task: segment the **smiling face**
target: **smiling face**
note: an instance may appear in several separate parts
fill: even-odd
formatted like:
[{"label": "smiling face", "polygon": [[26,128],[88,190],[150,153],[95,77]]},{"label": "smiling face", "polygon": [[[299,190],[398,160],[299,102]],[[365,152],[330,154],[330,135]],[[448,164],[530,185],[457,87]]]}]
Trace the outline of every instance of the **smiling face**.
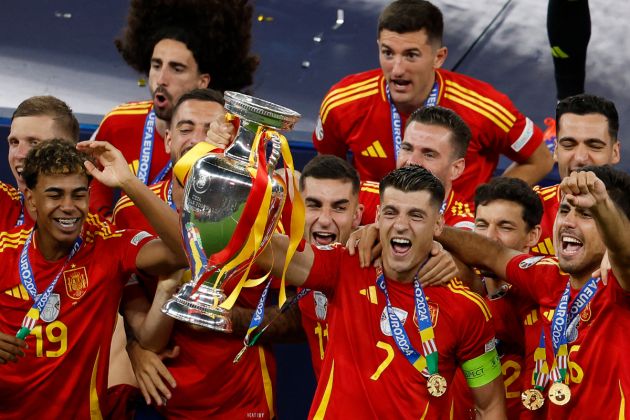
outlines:
[{"label": "smiling face", "polygon": [[393,187],[387,187],[382,194],[377,219],[382,250],[383,268],[387,277],[401,282],[408,282],[412,281],[418,269],[426,259],[432,246],[433,237],[441,232],[443,221],[436,204],[432,202],[430,192],[424,191],[404,192]]},{"label": "smiling face", "polygon": [[554,226],[554,244],[560,267],[565,272],[570,274],[578,280],[587,280],[593,272],[599,267],[606,249],[590,212],[586,210],[580,210],[572,206],[563,198],[557,214]]},{"label": "smiling face", "polygon": [[39,115],[37,116],[27,116],[14,118],[11,124],[10,132],[8,138],[8,144],[9,148],[8,157],[9,165],[20,191],[24,191],[26,187],[21,175],[26,155],[35,145],[43,141],[54,138],[69,138],[68,134],[63,131],[53,117],[46,115]]},{"label": "smiling face", "polygon": [[397,168],[413,164],[420,165],[427,169],[443,183],[445,190],[449,191],[453,180],[459,177],[463,171],[465,163],[463,158],[455,159],[455,153],[451,138],[452,134],[450,130],[442,126],[431,124],[426,124],[414,121],[407,126],[396,163]]},{"label": "smiling face", "polygon": [[170,39],[162,39],[154,46],[149,74],[149,86],[154,105],[154,109],[157,117],[163,120],[170,121],[174,106],[182,95],[196,88],[204,88],[208,86],[210,79],[209,74],[201,74],[194,56],[184,43]]},{"label": "smiling face", "polygon": [[538,225],[531,230],[523,218],[523,206],[519,203],[507,200],[498,199],[485,204],[478,205],[475,210],[475,232],[505,246],[525,253],[529,253],[529,248],[537,244],[540,234],[540,228]]},{"label": "smiling face", "polygon": [[188,151],[195,145],[206,140],[209,127],[212,122],[221,120],[225,116],[225,111],[222,105],[218,102],[190,99],[180,104],[171,122],[169,130],[167,131],[165,143],[167,153],[170,153],[173,165]]},{"label": "smiling face", "polygon": [[399,33],[384,29],[380,32],[378,41],[379,51],[379,61],[390,90],[392,99],[400,112],[409,113],[421,106],[431,91],[435,78],[435,70],[441,66],[446,58],[447,52],[446,47],[439,47],[430,42],[425,29],[413,32]]},{"label": "smiling face", "polygon": [[554,152],[554,157],[558,164],[560,177],[564,178],[577,169],[590,165],[596,165],[615,164],[619,162],[620,158],[619,142],[611,138],[607,118],[602,114],[595,113],[583,115],[565,113],[560,118],[557,136],[557,146]]},{"label": "smiling face", "polygon": [[27,205],[37,219],[37,240],[41,247],[44,255],[54,255],[54,259],[65,255],[76,239],[80,235],[84,220],[88,212],[89,197],[88,190],[88,177],[84,174],[67,174],[51,175],[39,174],[37,183],[33,189],[26,189],[25,196]]},{"label": "smiling face", "polygon": [[327,245],[335,242],[346,243],[350,234],[360,223],[362,212],[362,207],[358,202],[358,196],[353,192],[352,181],[341,179],[319,179],[312,177],[307,177],[303,179],[304,187],[301,193],[306,206],[305,217],[305,239],[316,245]]}]

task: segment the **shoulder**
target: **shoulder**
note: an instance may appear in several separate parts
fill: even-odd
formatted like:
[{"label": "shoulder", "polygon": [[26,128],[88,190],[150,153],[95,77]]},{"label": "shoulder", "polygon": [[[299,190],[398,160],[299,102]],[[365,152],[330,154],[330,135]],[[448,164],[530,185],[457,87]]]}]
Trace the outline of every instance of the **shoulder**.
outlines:
[{"label": "shoulder", "polygon": [[124,231],[117,230],[114,225],[113,225],[96,213],[88,213],[88,214],[84,223],[83,232],[83,239],[88,244],[106,241],[116,238],[122,237]]},{"label": "shoulder", "polygon": [[559,184],[543,187],[537,185],[532,188],[539,196],[543,202],[551,200],[555,200],[559,199],[560,192],[559,188]]},{"label": "shoulder", "polygon": [[494,125],[507,133],[512,128],[520,116],[508,97],[494,88],[490,84],[468,76],[446,70],[438,69],[437,74],[442,83],[442,97],[450,103],[447,107],[452,108],[461,113],[466,121],[466,113],[480,117],[485,121]]},{"label": "shoulder", "polygon": [[131,102],[119,105],[106,114],[101,124],[102,125],[105,123],[112,124],[119,121],[123,121],[139,117],[143,117],[148,114],[152,106],[152,101],[140,101],[138,102]]},{"label": "shoulder", "polygon": [[12,229],[5,232],[0,232],[0,253],[5,254],[6,252],[10,252],[19,248],[24,244],[27,238],[33,229],[31,228],[26,229],[22,227],[18,227]]},{"label": "shoulder", "polygon": [[6,200],[15,201],[19,203],[21,198],[20,192],[13,186],[0,181],[0,200],[4,201]]},{"label": "shoulder", "polygon": [[323,100],[320,109],[320,116],[324,124],[332,109],[338,111],[363,105],[367,102],[376,99],[386,101],[383,86],[383,72],[379,69],[351,75],[346,77],[331,87],[331,88]]},{"label": "shoulder", "polygon": [[[117,218],[121,218],[121,215],[131,210],[136,208],[135,203],[124,193],[117,202],[114,207],[112,214],[112,219],[115,225],[117,222]],[[167,201],[167,192],[168,188],[169,180],[166,180],[150,185],[149,188],[154,194],[164,201]]]},{"label": "shoulder", "polygon": [[460,319],[470,319],[471,315],[475,314],[480,320],[482,317],[485,322],[489,321],[492,317],[491,312],[483,298],[466,287],[462,282],[457,279],[454,279],[447,283],[445,288],[450,295],[448,298],[451,303],[449,303],[449,312],[452,317]]}]

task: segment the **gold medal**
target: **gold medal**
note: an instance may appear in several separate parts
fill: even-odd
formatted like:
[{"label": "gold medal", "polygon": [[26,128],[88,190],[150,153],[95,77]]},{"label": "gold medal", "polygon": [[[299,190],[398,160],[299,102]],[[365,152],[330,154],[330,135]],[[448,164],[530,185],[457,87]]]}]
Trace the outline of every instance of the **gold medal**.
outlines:
[{"label": "gold medal", "polygon": [[427,380],[427,388],[430,395],[435,397],[439,397],[443,395],[446,391],[447,387],[447,383],[446,379],[442,376],[438,374],[432,374]]},{"label": "gold medal", "polygon": [[528,389],[522,392],[521,399],[523,404],[527,409],[532,411],[537,410],[544,405],[544,397],[542,393],[537,389],[533,388],[534,389]]},{"label": "gold medal", "polygon": [[571,392],[569,386],[561,382],[554,382],[551,386],[548,392],[548,397],[552,403],[561,406],[566,404],[570,401],[571,397]]}]

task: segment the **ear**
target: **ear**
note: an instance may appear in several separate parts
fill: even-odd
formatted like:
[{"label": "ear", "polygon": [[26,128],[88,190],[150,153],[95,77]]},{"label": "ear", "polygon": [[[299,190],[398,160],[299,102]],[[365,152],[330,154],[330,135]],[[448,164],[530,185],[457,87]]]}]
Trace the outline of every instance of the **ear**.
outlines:
[{"label": "ear", "polygon": [[164,143],[165,145],[165,149],[166,153],[170,155],[171,151],[171,144],[172,142],[171,131],[170,129],[166,129]]},{"label": "ear", "polygon": [[205,74],[201,74],[198,81],[198,88],[206,88],[208,87],[211,80],[211,78],[209,74],[207,73],[203,73]]},{"label": "ear", "polygon": [[447,57],[448,53],[447,47],[443,46],[437,49],[435,54],[433,66],[436,69],[442,67]]},{"label": "ear", "polygon": [[26,188],[24,192],[25,200],[24,205],[31,215],[36,215],[36,203],[35,196],[32,190],[28,188]]},{"label": "ear", "polygon": [[615,164],[619,163],[620,159],[620,151],[621,143],[618,139],[613,145],[611,164]]},{"label": "ear", "polygon": [[553,154],[552,154],[554,162],[558,163],[558,151],[557,153],[558,147],[558,142],[557,137],[554,141],[554,147]]},{"label": "ear", "polygon": [[451,164],[451,181],[453,181],[460,177],[463,172],[464,172],[465,166],[465,160],[464,158],[460,158],[456,160]]},{"label": "ear", "polygon": [[355,211],[352,222],[352,230],[356,229],[360,225],[364,209],[364,205],[359,203]]},{"label": "ear", "polygon": [[442,214],[439,214],[434,227],[434,232],[433,237],[438,237],[442,232],[444,225],[444,218]]},{"label": "ear", "polygon": [[537,245],[539,241],[540,237],[542,233],[542,230],[540,225],[536,225],[535,227],[530,230],[527,234],[526,241],[525,245],[529,248],[531,248]]}]

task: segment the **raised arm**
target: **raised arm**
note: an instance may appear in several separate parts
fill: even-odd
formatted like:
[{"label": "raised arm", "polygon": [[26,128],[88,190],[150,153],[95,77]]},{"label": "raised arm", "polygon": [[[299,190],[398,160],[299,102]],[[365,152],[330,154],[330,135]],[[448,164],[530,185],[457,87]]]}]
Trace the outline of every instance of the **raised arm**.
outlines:
[{"label": "raised arm", "polygon": [[445,226],[441,234],[437,239],[445,248],[451,252],[466,265],[489,270],[493,272],[501,278],[506,278],[506,269],[509,262],[512,258],[520,253],[472,232]]},{"label": "raised arm", "polygon": [[478,418],[485,420],[502,420],[506,419],[505,396],[505,392],[502,375],[500,375],[489,383],[480,387],[475,388],[471,388],[476,409],[479,414]]},{"label": "raised arm", "polygon": [[522,163],[514,162],[506,169],[502,175],[503,176],[522,179],[530,185],[534,185],[545,177],[550,172],[553,167],[553,158],[546,145],[543,141],[528,158]]},{"label": "raised arm", "polygon": [[630,236],[626,233],[630,231],[630,220],[615,204],[609,195],[604,182],[597,177],[594,172],[574,172],[568,177],[563,180],[560,186],[562,192],[566,194],[566,198],[570,205],[583,210],[589,211],[595,221],[598,230],[607,249],[611,268],[620,286],[626,291],[630,291]]},{"label": "raised arm", "polygon": [[[288,236],[278,234],[274,234],[271,239],[269,244],[256,260],[256,264],[266,270],[271,269],[271,274],[281,278],[287,252],[289,247],[289,240]],[[289,265],[285,276],[287,283],[298,287],[302,286],[307,279],[314,262],[314,253],[310,245],[306,244],[303,251],[296,251]]]}]

